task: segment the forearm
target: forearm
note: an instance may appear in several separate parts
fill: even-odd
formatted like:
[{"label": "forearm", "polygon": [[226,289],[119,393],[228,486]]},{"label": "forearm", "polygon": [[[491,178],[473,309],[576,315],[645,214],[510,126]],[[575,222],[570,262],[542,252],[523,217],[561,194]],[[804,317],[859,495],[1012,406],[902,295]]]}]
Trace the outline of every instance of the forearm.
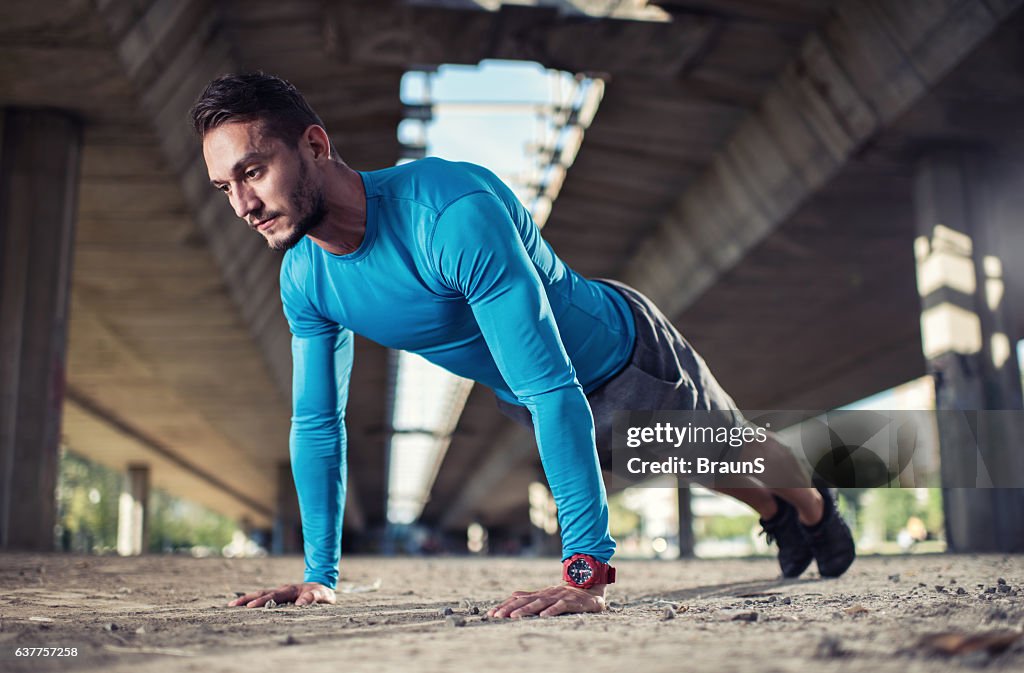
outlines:
[{"label": "forearm", "polygon": [[305,429],[299,424],[293,424],[291,443],[292,449],[292,467],[300,509],[304,542],[305,568],[305,582],[318,582],[332,588],[336,587],[346,487],[346,462],[343,458],[344,429]]},{"label": "forearm", "polygon": [[588,554],[606,563],[615,551],[615,543],[609,532],[607,497],[595,448],[593,418],[585,397],[578,385],[554,390],[525,400],[533,416],[536,437],[544,470],[557,506],[563,546],[563,559],[577,553]]},{"label": "forearm", "polygon": [[328,334],[321,338],[293,339],[293,410],[290,445],[292,467],[302,520],[307,582],[318,582],[333,589],[337,581],[347,469],[344,411],[352,359],[351,339],[346,331],[336,335]]}]

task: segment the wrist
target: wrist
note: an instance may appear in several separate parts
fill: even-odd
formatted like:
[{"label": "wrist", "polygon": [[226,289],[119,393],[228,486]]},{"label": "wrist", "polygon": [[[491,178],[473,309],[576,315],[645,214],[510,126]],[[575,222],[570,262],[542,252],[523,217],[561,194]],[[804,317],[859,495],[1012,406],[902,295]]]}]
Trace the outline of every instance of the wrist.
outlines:
[{"label": "wrist", "polygon": [[597,586],[603,586],[615,582],[616,571],[614,567],[587,554],[577,553],[563,560],[563,581],[577,588],[588,589]]}]

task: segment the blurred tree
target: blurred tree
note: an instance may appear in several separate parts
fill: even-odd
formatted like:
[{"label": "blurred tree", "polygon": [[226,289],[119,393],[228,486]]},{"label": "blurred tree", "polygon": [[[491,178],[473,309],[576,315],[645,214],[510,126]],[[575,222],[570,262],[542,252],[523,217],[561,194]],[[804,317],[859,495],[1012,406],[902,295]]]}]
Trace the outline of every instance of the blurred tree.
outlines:
[{"label": "blurred tree", "polygon": [[[67,551],[86,553],[108,553],[116,551],[119,499],[123,486],[124,475],[65,449],[61,457],[58,493],[59,523],[57,528],[58,548]],[[149,512],[149,552],[165,552],[201,546],[219,554],[221,548],[229,543],[238,527],[233,520],[196,504],[177,498],[157,489],[150,491]]]},{"label": "blurred tree", "polygon": [[931,489],[923,490],[906,488],[880,488],[873,491],[870,496],[864,498],[863,517],[864,524],[873,523],[882,534],[886,540],[894,540],[899,532],[904,528],[911,517],[918,517],[923,521],[931,536],[940,536],[943,525],[941,495],[941,489]]},{"label": "blurred tree", "polygon": [[623,501],[623,494],[619,493],[609,498],[609,528],[612,536],[617,538],[624,537],[639,531],[641,520],[640,515],[635,511],[627,507]]},{"label": "blurred tree", "polygon": [[210,548],[213,553],[219,554],[221,548],[229,543],[238,526],[233,520],[199,505],[175,497],[162,491],[153,489],[150,496],[150,540],[149,551],[154,552],[170,552],[197,546]]},{"label": "blurred tree", "polygon": [[732,516],[716,515],[714,516],[699,517],[697,527],[703,538],[720,539],[748,538],[752,529],[758,524],[758,517],[754,515]]},{"label": "blurred tree", "polygon": [[90,553],[105,553],[116,549],[118,510],[118,500],[122,485],[122,476],[114,471],[92,462],[65,449],[61,457],[58,490],[58,547],[66,551]]}]

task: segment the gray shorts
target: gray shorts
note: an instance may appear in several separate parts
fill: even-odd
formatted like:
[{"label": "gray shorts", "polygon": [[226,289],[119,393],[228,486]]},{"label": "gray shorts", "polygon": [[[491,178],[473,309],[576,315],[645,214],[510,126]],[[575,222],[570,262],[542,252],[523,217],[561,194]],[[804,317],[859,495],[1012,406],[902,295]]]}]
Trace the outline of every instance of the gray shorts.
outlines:
[{"label": "gray shorts", "polygon": [[[628,302],[634,318],[636,338],[630,361],[617,375],[587,395],[594,418],[598,455],[603,468],[610,469],[614,412],[627,410],[634,411],[649,410],[715,411],[720,424],[730,427],[741,427],[748,424],[730,396],[724,391],[700,356],[651,300],[636,290],[620,282],[603,279],[599,281],[616,289]],[[498,405],[503,413],[528,428],[532,428],[532,418],[527,407],[507,403],[499,398]]]}]

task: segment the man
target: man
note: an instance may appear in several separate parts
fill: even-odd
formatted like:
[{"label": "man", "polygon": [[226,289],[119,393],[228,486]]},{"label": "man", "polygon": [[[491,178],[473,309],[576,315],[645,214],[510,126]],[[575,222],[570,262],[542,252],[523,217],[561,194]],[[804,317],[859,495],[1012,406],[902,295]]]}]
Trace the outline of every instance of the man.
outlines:
[{"label": "man", "polygon": [[[532,592],[518,592],[488,613],[499,618],[603,611],[605,585],[615,580],[608,562],[616,546],[608,531],[608,509],[596,447],[607,445],[608,419],[615,408],[673,408],[722,410],[739,425],[743,420],[695,352],[646,298],[625,285],[585,280],[562,263],[543,239],[528,212],[505,185],[484,168],[429,159],[375,172],[356,172],[339,160],[322,123],[297,90],[279,78],[259,73],[223,76],[210,84],[192,109],[192,122],[201,139],[211,184],[225,193],[235,211],[275,249],[287,251],[281,269],[282,304],[293,336],[293,414],[290,447],[305,539],[305,581],[247,594],[228,605],[258,607],[270,600],[303,604],[335,601],[346,472],[344,416],[352,358],[353,331],[389,347],[412,351],[453,372],[493,388],[504,411],[533,425],[543,466],[557,506],[563,545],[563,584]],[[839,576],[853,560],[853,543],[827,492],[808,487],[770,490],[751,480],[742,488],[727,490],[757,509],[768,534],[778,540],[783,574],[796,577],[816,557],[822,575]],[[598,435],[591,406],[598,410]]]}]

